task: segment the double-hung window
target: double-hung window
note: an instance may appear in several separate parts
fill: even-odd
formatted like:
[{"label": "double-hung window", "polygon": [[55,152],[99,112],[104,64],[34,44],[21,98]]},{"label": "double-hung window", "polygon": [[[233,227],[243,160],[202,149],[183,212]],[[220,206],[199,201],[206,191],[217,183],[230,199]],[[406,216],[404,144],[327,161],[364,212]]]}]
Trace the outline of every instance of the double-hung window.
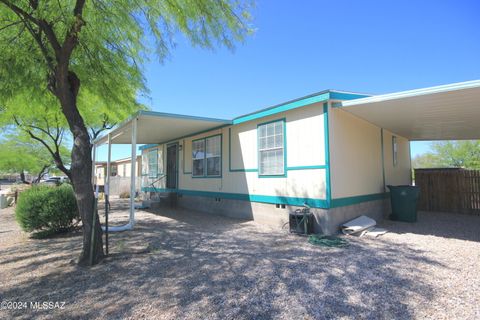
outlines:
[{"label": "double-hung window", "polygon": [[258,138],[259,175],[271,176],[272,175],[285,175],[284,138],[284,132],[285,134],[284,125],[285,125],[284,120],[277,121],[259,125],[257,130]]},{"label": "double-hung window", "polygon": [[148,176],[151,178],[157,178],[158,174],[158,153],[157,149],[155,149],[148,152]]},{"label": "double-hung window", "polygon": [[210,137],[192,141],[192,177],[217,177],[221,176],[221,135],[218,135]]}]

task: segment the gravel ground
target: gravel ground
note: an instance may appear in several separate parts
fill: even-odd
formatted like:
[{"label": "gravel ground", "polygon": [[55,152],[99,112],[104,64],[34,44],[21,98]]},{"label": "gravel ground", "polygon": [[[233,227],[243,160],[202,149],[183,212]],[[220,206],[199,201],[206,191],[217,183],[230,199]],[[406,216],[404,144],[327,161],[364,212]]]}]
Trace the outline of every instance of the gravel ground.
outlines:
[{"label": "gravel ground", "polygon": [[[61,318],[84,319],[90,318],[163,319],[406,319],[414,318],[441,319],[480,319],[480,217],[437,213],[420,213],[419,223],[413,224],[385,221],[381,224],[391,232],[379,238],[349,238],[349,248],[323,248],[309,245],[304,238],[248,222],[188,211],[165,211],[160,215],[138,211],[136,230],[111,235],[111,256],[102,263],[90,269],[79,268],[72,261],[78,254],[81,242],[81,233],[44,240],[33,240],[19,230],[13,218],[13,209],[0,210],[0,301],[65,301],[64,309],[44,310],[0,310],[0,318]],[[116,223],[127,220],[126,210],[117,202],[111,219]]]}]

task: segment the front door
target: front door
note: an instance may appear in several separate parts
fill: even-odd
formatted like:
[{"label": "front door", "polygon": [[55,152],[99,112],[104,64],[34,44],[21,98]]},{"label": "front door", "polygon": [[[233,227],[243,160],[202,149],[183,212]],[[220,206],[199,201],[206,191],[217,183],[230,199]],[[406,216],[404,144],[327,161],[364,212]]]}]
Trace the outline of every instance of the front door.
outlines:
[{"label": "front door", "polygon": [[177,166],[178,146],[177,144],[173,144],[168,146],[167,147],[167,168],[166,183],[166,187],[170,189],[176,189],[177,187]]}]

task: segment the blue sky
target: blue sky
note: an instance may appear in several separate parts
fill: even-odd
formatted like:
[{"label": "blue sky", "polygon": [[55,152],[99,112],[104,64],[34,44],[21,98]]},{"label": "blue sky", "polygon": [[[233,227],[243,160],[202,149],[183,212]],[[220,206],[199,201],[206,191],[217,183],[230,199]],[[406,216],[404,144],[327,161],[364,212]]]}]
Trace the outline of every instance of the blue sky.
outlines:
[{"label": "blue sky", "polygon": [[[141,99],[151,110],[229,119],[236,116],[326,89],[333,89],[378,94],[471,80],[480,79],[479,1],[384,1],[380,0],[292,1],[259,1],[253,11],[255,34],[249,37],[232,52],[223,48],[218,48],[214,51],[194,48],[180,35],[176,40],[177,46],[171,52],[171,56],[161,64],[154,56],[145,67],[145,75],[151,92],[149,99]],[[127,157],[130,149],[116,145],[113,150],[113,158]],[[424,153],[428,148],[428,142],[412,144],[412,154]],[[100,150],[99,159],[105,159],[105,150]]]}]

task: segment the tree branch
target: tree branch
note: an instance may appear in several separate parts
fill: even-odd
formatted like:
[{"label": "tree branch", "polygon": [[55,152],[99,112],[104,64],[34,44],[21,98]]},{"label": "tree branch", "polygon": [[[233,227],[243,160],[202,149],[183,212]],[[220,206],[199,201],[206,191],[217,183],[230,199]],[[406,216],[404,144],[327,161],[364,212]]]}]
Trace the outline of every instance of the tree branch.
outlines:
[{"label": "tree branch", "polygon": [[98,129],[96,129],[92,127],[90,127],[91,133],[91,140],[95,140],[99,135],[103,131],[112,129],[116,124],[117,123],[108,124],[109,119],[108,115],[104,114],[103,113],[103,118],[101,127]]},{"label": "tree branch", "polygon": [[61,54],[62,62],[67,64],[73,51],[78,42],[78,34],[83,26],[86,24],[82,17],[84,5],[85,5],[85,0],[77,0],[74,8],[73,12],[75,19],[72,25],[67,33],[62,46]]},{"label": "tree branch", "polygon": [[[54,140],[56,139],[46,130],[37,126],[31,125],[25,125],[20,123],[16,116],[14,116],[14,120],[18,127],[28,134],[31,138],[41,143],[48,151],[51,155],[55,163],[56,167],[67,175],[71,180],[71,170],[67,169],[64,164],[60,154],[58,142]],[[46,134],[49,138],[53,140],[55,148],[55,152],[47,142],[33,133],[32,129],[36,129]],[[32,128],[30,130],[26,127]]]},{"label": "tree branch", "polygon": [[2,3],[9,8],[15,13],[18,15],[20,15],[25,19],[29,20],[34,23],[34,24],[39,25],[39,20],[34,17],[29,13],[17,6],[9,1],[5,0],[0,0],[0,3]]}]

